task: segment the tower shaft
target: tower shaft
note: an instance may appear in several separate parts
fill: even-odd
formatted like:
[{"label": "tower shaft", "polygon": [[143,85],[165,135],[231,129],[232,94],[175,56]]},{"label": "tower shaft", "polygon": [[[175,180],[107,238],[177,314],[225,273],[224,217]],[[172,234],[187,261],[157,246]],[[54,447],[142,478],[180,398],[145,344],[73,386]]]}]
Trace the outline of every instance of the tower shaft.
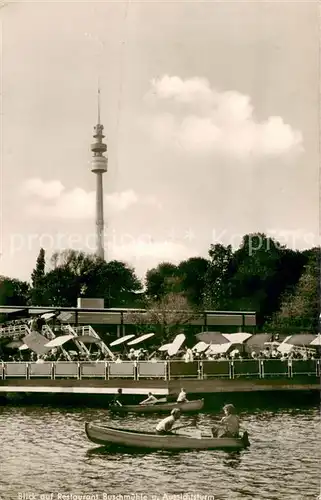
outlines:
[{"label": "tower shaft", "polygon": [[104,214],[103,191],[103,178],[101,172],[97,172],[96,175],[96,253],[99,258],[104,259]]}]

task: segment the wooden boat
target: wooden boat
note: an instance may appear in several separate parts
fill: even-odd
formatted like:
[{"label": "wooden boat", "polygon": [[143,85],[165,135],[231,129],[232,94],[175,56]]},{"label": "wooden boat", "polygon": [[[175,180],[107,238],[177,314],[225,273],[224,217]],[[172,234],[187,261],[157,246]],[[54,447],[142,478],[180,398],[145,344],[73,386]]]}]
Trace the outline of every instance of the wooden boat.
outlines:
[{"label": "wooden boat", "polygon": [[153,432],[145,432],[98,425],[91,423],[86,423],[85,428],[86,434],[89,440],[97,444],[105,446],[118,446],[132,448],[163,450],[193,450],[222,449],[242,449],[249,446],[248,435],[246,430],[240,438],[222,438],[204,437],[200,438],[179,434],[163,435],[159,435]]},{"label": "wooden boat", "polygon": [[204,405],[204,399],[199,399],[201,400],[196,400],[179,403],[175,402],[171,403],[160,403],[141,405],[129,405],[117,406],[119,405],[110,406],[110,411],[116,413],[126,413],[130,412],[139,413],[148,413],[169,412],[175,408],[179,408],[183,412],[190,412],[197,411],[202,409]]}]

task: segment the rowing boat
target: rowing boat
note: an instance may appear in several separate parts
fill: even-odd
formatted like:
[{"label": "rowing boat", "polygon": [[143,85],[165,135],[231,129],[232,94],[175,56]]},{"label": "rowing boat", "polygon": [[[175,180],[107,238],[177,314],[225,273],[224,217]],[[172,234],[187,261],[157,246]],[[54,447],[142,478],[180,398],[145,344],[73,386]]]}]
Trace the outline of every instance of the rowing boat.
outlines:
[{"label": "rowing boat", "polygon": [[125,405],[121,406],[117,405],[112,406],[109,408],[111,412],[118,413],[127,413],[131,412],[138,413],[152,413],[165,412],[170,411],[175,408],[179,408],[183,412],[188,412],[197,411],[202,409],[204,405],[204,399],[199,399],[201,400],[196,400],[179,403],[175,402],[171,403],[160,403],[140,405]]},{"label": "rowing boat", "polygon": [[222,438],[204,437],[198,438],[180,434],[159,435],[154,432],[139,431],[98,425],[91,423],[86,423],[85,428],[86,434],[89,440],[97,444],[105,446],[112,446],[110,445],[132,448],[163,450],[187,450],[228,449],[242,449],[249,446],[248,435],[246,430],[240,438]]}]

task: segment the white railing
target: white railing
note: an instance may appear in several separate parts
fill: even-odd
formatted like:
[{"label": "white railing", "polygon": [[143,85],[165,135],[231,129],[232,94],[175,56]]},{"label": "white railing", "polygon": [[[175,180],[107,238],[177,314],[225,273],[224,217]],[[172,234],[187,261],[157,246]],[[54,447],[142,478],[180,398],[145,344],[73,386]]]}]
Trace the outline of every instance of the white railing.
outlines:
[{"label": "white railing", "polygon": [[12,325],[5,327],[0,328],[0,337],[2,336],[13,335],[24,334],[26,335],[31,333],[31,331],[28,325],[26,324],[19,324],[17,325]]},{"label": "white railing", "polygon": [[57,361],[40,363],[32,362],[0,362],[0,379],[15,378],[32,379],[39,378],[73,378],[82,379],[95,378],[106,379],[129,378],[135,380],[145,378],[149,379],[156,378],[165,380],[187,377],[201,380],[209,377],[237,379],[241,376],[257,379],[275,376],[280,376],[294,378],[298,375],[307,374],[307,378],[320,376],[320,360],[316,360],[308,366],[305,361],[296,360],[294,365],[289,361],[282,362],[283,368],[274,367],[274,374],[268,360],[262,361],[267,370],[262,369],[261,364],[257,363],[257,372],[254,372],[254,365],[250,361],[239,361],[239,368],[231,361],[223,362],[221,371],[220,367],[221,361],[195,362],[198,366],[197,372],[192,364],[188,367],[189,363],[183,363],[179,361],[166,362],[162,361],[155,362],[143,361],[127,361],[119,363],[108,361],[85,361],[81,362],[73,361]]}]

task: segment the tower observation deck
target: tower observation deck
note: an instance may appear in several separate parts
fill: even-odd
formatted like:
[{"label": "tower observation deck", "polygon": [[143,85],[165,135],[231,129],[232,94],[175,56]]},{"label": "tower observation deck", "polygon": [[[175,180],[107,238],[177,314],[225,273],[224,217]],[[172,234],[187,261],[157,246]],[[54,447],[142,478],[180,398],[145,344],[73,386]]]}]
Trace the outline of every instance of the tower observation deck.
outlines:
[{"label": "tower observation deck", "polygon": [[108,161],[104,154],[107,150],[107,145],[103,142],[104,136],[103,132],[104,128],[100,121],[100,89],[98,89],[98,117],[97,124],[94,128],[94,134],[93,136],[95,140],[91,145],[91,150],[93,154],[91,162],[91,171],[96,174],[96,252],[98,257],[104,260],[104,207],[103,184],[102,176],[107,170]]}]

